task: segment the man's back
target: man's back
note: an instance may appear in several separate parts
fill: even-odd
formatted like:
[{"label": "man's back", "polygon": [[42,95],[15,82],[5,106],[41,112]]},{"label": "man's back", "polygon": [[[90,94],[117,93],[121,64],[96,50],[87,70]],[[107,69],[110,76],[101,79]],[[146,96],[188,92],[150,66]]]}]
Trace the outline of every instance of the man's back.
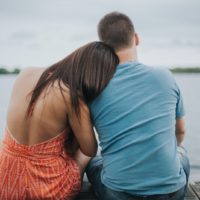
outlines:
[{"label": "man's back", "polygon": [[128,62],[119,66],[113,78],[109,84],[99,97],[91,104],[91,112],[100,140],[100,144],[102,148],[103,166],[101,177],[103,183],[108,187],[118,191],[123,191],[134,194],[150,195],[153,194],[164,194],[176,191],[185,185],[186,179],[177,154],[175,132],[175,127],[176,119],[184,115],[183,107],[179,89],[170,73],[166,70],[148,67],[137,62]]}]

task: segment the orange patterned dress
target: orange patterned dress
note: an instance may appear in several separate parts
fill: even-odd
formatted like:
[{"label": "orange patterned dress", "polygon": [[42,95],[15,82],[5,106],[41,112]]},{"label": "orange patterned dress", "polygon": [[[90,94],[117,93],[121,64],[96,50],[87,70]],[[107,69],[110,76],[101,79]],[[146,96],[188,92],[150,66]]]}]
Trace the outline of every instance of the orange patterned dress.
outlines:
[{"label": "orange patterned dress", "polygon": [[81,177],[79,169],[76,163],[68,154],[64,152],[63,145],[66,135],[64,132],[53,138],[49,140],[42,143],[30,146],[19,144],[12,136],[10,132],[6,129],[3,144],[0,150],[0,200],[39,200],[43,199],[60,200],[64,199],[69,200],[74,198],[76,194],[80,191],[81,183]]}]

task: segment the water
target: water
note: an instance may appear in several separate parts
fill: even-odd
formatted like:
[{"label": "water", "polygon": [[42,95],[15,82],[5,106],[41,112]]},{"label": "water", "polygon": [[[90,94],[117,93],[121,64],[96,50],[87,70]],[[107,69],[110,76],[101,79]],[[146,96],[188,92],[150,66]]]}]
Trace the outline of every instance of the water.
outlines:
[{"label": "water", "polygon": [[[200,74],[176,74],[175,77],[179,86],[180,86],[183,96],[186,109],[186,136],[185,140],[184,145],[187,148],[190,159],[191,165],[191,180],[196,180],[200,181],[200,155],[199,157],[200,151],[200,124],[199,120],[200,116],[200,107],[199,103],[200,95]],[[3,130],[5,126],[6,111],[8,106],[10,96],[13,84],[16,78],[16,75],[0,75],[0,141],[3,137]]]}]

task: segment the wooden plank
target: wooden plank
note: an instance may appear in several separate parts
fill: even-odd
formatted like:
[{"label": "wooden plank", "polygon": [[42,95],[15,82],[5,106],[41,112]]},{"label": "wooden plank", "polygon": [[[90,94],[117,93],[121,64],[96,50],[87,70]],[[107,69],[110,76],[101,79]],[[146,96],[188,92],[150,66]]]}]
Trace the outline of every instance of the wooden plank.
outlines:
[{"label": "wooden plank", "polygon": [[[76,199],[77,200],[97,200],[92,190],[91,185],[89,182],[85,181],[84,181],[82,185],[81,193],[80,193]],[[199,196],[196,195],[200,195],[200,182],[195,182],[197,183],[190,183],[188,187],[186,195],[184,199],[185,200],[200,200]]]},{"label": "wooden plank", "polygon": [[199,200],[200,200],[200,182],[195,182],[191,184],[190,184],[193,191],[195,193]]},{"label": "wooden plank", "polygon": [[197,199],[195,192],[194,194],[192,187],[191,189],[191,185],[190,183],[187,189],[187,192],[185,197],[184,200],[198,200],[198,197]]}]

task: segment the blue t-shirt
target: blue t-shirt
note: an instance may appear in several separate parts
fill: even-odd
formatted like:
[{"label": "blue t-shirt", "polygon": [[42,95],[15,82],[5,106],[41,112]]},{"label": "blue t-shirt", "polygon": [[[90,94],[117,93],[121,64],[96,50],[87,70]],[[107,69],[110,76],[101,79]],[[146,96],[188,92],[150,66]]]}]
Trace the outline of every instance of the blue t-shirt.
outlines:
[{"label": "blue t-shirt", "polygon": [[102,182],[108,187],[116,191],[123,191],[132,194],[146,195],[157,194],[163,194],[173,192],[183,187],[186,183],[186,178],[177,153],[177,145],[175,133],[175,128],[176,118],[182,117],[184,113],[183,103],[180,91],[173,77],[169,71],[164,69],[149,67],[135,61],[126,63],[118,66],[116,72],[106,88],[90,105],[91,112],[95,127],[99,136],[100,144],[102,149],[103,167],[101,178]]}]

